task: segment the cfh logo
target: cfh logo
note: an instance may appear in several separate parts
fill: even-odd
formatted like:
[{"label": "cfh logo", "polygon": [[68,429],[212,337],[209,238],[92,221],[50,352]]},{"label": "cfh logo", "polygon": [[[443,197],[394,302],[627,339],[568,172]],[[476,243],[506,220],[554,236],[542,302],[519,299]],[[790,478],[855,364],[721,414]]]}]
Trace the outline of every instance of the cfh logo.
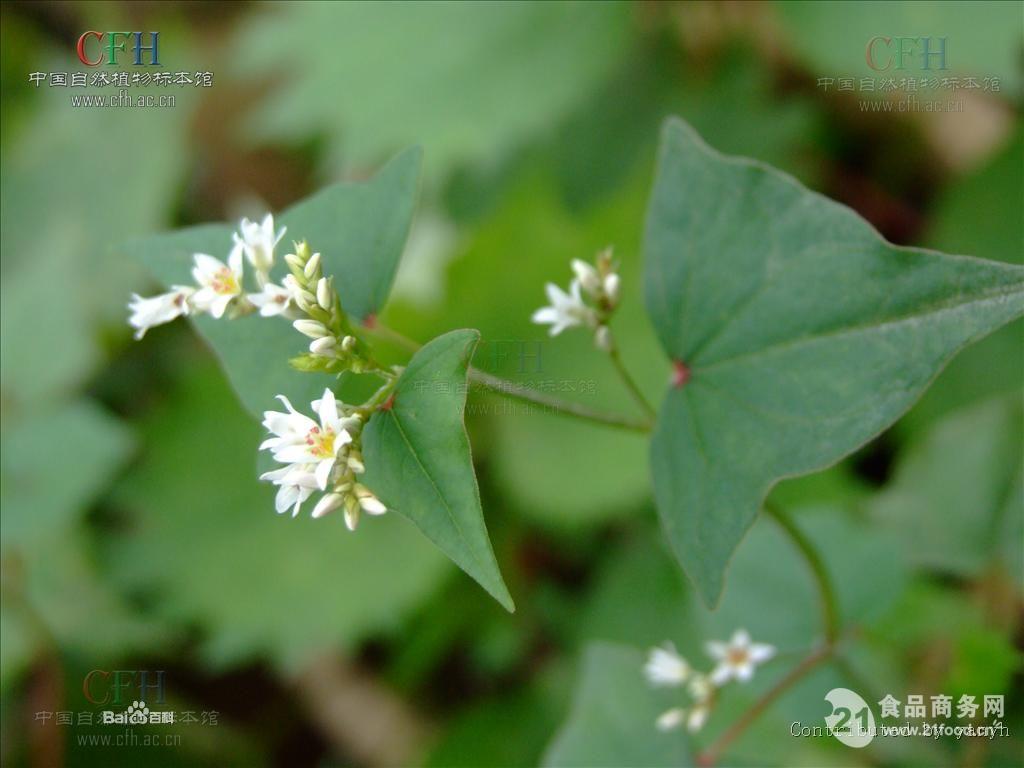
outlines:
[{"label": "cfh logo", "polygon": [[[77,43],[77,55],[81,62],[87,66],[98,66],[105,63],[109,66],[118,66],[118,53],[128,53],[129,49],[134,53],[134,65],[147,64],[153,66],[160,64],[158,56],[158,32],[88,31],[80,36]],[[148,52],[149,62],[143,62],[143,51]],[[143,45],[144,35],[148,35],[148,45]],[[132,41],[130,49],[129,41]]]},{"label": "cfh logo", "polygon": [[[907,69],[908,57],[913,62],[919,60],[919,70],[946,70],[946,38],[926,37],[897,37],[875,36],[868,41],[865,51],[866,62],[871,69],[878,71],[886,71],[893,69],[901,71]],[[932,64],[938,64],[933,68]]]},{"label": "cfh logo", "polygon": [[93,704],[108,704],[116,706],[125,701],[140,700],[144,699],[159,704],[164,704],[164,682],[165,670],[116,670],[110,671],[94,669],[87,674],[83,681],[83,692],[86,699]]}]

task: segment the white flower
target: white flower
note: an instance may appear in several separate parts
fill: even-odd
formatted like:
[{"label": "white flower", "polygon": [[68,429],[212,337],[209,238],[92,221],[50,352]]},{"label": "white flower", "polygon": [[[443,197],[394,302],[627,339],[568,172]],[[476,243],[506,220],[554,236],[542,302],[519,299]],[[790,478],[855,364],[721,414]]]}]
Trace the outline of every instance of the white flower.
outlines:
[{"label": "white flower", "polygon": [[674,686],[683,684],[690,675],[691,671],[690,667],[686,660],[679,655],[671,643],[667,643],[662,647],[652,648],[644,669],[645,674],[651,684],[661,686]]},{"label": "white flower", "polygon": [[344,428],[334,395],[329,389],[325,389],[324,395],[318,402],[319,423],[295,410],[285,397],[279,397],[288,409],[287,413],[269,411],[265,413],[264,426],[275,436],[263,442],[261,449],[271,450],[275,460],[282,463],[312,466],[316,488],[326,490],[333,471],[342,454],[344,446],[353,441],[350,433]]},{"label": "white flower", "polygon": [[199,311],[207,311],[215,318],[222,317],[229,303],[242,293],[242,247],[240,243],[236,243],[229,256],[227,265],[210,255],[199,253],[194,254],[195,266],[192,271],[193,276],[200,288],[192,295],[192,303]]},{"label": "white flower", "polygon": [[261,275],[265,278],[269,273],[274,261],[274,249],[284,235],[287,229],[282,227],[279,231],[275,232],[273,215],[268,213],[261,223],[253,222],[246,218],[242,219],[239,226],[239,231],[233,234],[234,242],[242,247],[247,259],[257,271]]},{"label": "white flower", "polygon": [[584,304],[580,292],[580,282],[574,278],[570,285],[570,290],[568,294],[552,283],[546,284],[546,292],[551,305],[537,310],[532,315],[532,322],[539,324],[548,324],[552,326],[549,332],[551,336],[557,335],[569,327],[584,325],[592,326],[596,324],[596,314]]},{"label": "white flower", "polygon": [[293,293],[288,288],[268,282],[262,286],[262,290],[258,293],[252,293],[248,295],[249,301],[259,309],[259,314],[264,317],[270,317],[283,314],[293,302]]},{"label": "white flower", "polygon": [[128,322],[136,331],[134,335],[135,339],[141,339],[149,328],[172,321],[178,317],[189,313],[189,299],[195,289],[183,286],[173,286],[171,291],[152,297],[142,297],[134,293],[128,306],[132,313]]},{"label": "white flower", "polygon": [[702,704],[698,704],[692,708],[687,718],[687,729],[692,733],[699,731],[705,724],[710,713],[709,706]]},{"label": "white flower", "polygon": [[685,709],[679,708],[673,708],[664,712],[657,718],[656,725],[659,730],[664,731],[669,731],[679,726],[684,720],[686,713]]},{"label": "white flower", "polygon": [[261,474],[260,479],[272,482],[279,487],[275,500],[276,511],[280,514],[291,508],[293,517],[298,515],[301,505],[316,489],[317,485],[312,465],[300,464],[290,464],[279,469]]},{"label": "white flower", "polygon": [[688,685],[688,690],[692,698],[699,703],[704,703],[710,700],[714,691],[714,687],[707,675],[697,673],[692,676]]},{"label": "white flower", "polygon": [[718,662],[710,676],[710,682],[719,687],[731,679],[743,682],[750,680],[757,665],[770,659],[775,653],[775,649],[772,645],[752,643],[749,634],[742,628],[735,632],[728,643],[710,642],[706,644],[706,652]]}]

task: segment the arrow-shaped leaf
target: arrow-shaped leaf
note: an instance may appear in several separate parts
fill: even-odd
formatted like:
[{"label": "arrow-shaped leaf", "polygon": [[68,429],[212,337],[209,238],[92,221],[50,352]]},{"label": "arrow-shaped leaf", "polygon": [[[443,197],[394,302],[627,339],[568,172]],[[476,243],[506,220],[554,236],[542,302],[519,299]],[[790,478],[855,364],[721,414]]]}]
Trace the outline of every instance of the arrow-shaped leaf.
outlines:
[{"label": "arrow-shaped leaf", "polygon": [[809,191],[787,175],[754,161],[723,157],[711,149],[681,120],[671,119],[664,128],[656,184],[648,209],[645,238],[646,305],[664,350],[676,364],[676,375],[661,408],[650,451],[655,495],[663,524],[678,558],[708,604],[718,601],[728,560],[758,512],[765,494],[778,479],[824,469],[885,429],[913,403],[956,351],[1024,312],[1024,269],[1016,266],[891,245],[850,209]]},{"label": "arrow-shaped leaf", "polygon": [[362,434],[366,471],[365,482],[387,506],[405,516],[456,563],[511,612],[515,608],[501,576],[486,530],[467,434],[463,423],[468,365],[480,336],[476,330],[455,330],[433,340],[415,354],[400,377],[391,401],[371,418]]},{"label": "arrow-shaped leaf", "polygon": [[[409,230],[416,201],[422,152],[414,147],[393,158],[374,178],[362,183],[341,183],[329,186],[281,214],[275,223],[287,227],[287,235],[278,248],[274,279],[279,282],[287,272],[282,258],[293,240],[307,240],[314,250],[321,252],[324,274],[333,276],[346,312],[360,320],[379,311],[387,299]],[[195,326],[216,353],[246,409],[259,418],[277,394],[284,394],[296,402],[309,402],[333,381],[331,377],[296,372],[287,361],[306,348],[303,337],[280,318],[249,317],[232,320],[195,317]],[[201,251],[226,261],[234,225],[208,224],[136,240],[127,247],[164,285],[191,284],[192,255]]]}]

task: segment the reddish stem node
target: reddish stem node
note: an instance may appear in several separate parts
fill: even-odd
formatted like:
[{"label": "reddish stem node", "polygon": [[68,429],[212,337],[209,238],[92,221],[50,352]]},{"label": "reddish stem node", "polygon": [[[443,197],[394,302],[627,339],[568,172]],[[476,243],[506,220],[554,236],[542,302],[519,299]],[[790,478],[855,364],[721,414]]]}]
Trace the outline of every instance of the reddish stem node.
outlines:
[{"label": "reddish stem node", "polygon": [[395,394],[391,394],[385,402],[380,406],[380,410],[385,411],[389,411],[393,407],[395,398]]},{"label": "reddish stem node", "polygon": [[689,367],[682,361],[677,360],[673,362],[672,385],[675,388],[681,388],[688,383],[691,377],[691,372]]},{"label": "reddish stem node", "polygon": [[363,319],[362,323],[364,327],[371,330],[375,328],[377,324],[377,318],[374,313],[370,313]]}]

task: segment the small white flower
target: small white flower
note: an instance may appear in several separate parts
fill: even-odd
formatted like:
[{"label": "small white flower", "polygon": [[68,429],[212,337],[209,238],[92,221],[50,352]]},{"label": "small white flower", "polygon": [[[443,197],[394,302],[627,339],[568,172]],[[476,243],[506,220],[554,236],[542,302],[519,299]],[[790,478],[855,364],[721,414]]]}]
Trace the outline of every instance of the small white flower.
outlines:
[{"label": "small white flower", "polygon": [[269,481],[279,487],[275,500],[276,511],[280,514],[291,508],[293,517],[298,515],[302,503],[313,493],[317,486],[316,478],[313,472],[313,465],[307,464],[290,464],[277,470],[264,473],[260,476],[261,480]]},{"label": "small white flower", "polygon": [[171,291],[152,297],[142,297],[134,293],[128,306],[132,314],[128,322],[136,331],[134,335],[135,339],[141,339],[149,328],[172,321],[178,317],[189,313],[189,300],[195,289],[183,286],[173,286]]},{"label": "small white flower", "polygon": [[262,286],[261,292],[248,295],[249,301],[259,309],[259,314],[264,317],[270,317],[283,314],[293,302],[293,294],[288,288],[268,282]]},{"label": "small white flower", "polygon": [[656,725],[658,730],[665,731],[671,730],[681,725],[686,715],[686,710],[681,708],[673,708],[664,712],[657,718]]},{"label": "small white flower", "polygon": [[687,718],[687,728],[689,732],[694,733],[700,730],[705,724],[710,713],[709,707],[704,704],[698,704],[692,708]]},{"label": "small white flower", "polygon": [[716,642],[707,642],[706,647],[707,654],[718,662],[710,676],[711,683],[719,687],[731,679],[745,682],[751,679],[756,666],[770,659],[775,653],[775,648],[767,644],[752,643],[749,634],[742,628],[735,632],[728,643]]},{"label": "small white flower", "polygon": [[661,686],[675,686],[683,684],[691,674],[691,669],[687,661],[678,654],[674,646],[670,643],[666,643],[663,647],[652,648],[644,669],[645,674],[651,684]]},{"label": "small white flower", "polygon": [[199,253],[194,254],[195,265],[191,273],[200,287],[192,296],[192,303],[199,311],[207,311],[215,318],[222,317],[230,302],[242,293],[242,247],[240,243],[236,243],[229,256],[227,265],[210,255]]},{"label": "small white flower", "polygon": [[548,324],[552,326],[549,332],[550,336],[556,336],[568,327],[584,325],[591,326],[596,324],[596,314],[584,304],[580,292],[580,282],[575,278],[570,285],[570,293],[565,293],[557,286],[551,283],[546,284],[546,292],[551,305],[537,310],[533,313],[531,320],[537,324]]},{"label": "small white flower", "polygon": [[345,446],[353,440],[350,433],[344,428],[333,393],[327,388],[317,407],[319,423],[293,409],[285,397],[281,397],[289,413],[265,412],[264,426],[275,435],[262,443],[261,448],[271,450],[275,460],[287,464],[312,465],[316,488],[326,490],[333,470]]},{"label": "small white flower", "polygon": [[275,232],[273,215],[268,213],[261,223],[253,222],[246,218],[242,219],[239,226],[239,232],[234,233],[233,237],[236,244],[241,246],[247,259],[250,263],[264,279],[268,276],[274,260],[274,249],[284,235],[287,229],[282,227],[279,231]]}]

